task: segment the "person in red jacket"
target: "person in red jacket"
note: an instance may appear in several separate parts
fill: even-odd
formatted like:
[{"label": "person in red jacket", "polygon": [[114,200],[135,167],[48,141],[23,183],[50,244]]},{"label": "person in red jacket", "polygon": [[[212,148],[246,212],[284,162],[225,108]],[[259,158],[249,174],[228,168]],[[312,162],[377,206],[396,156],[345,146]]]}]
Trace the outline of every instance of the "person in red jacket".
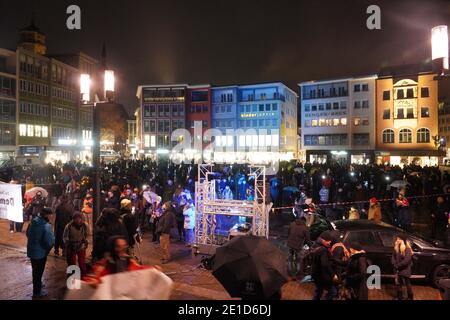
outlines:
[{"label": "person in red jacket", "polygon": [[128,243],[125,237],[119,236],[114,236],[109,239],[110,249],[111,247],[109,256],[100,260],[93,266],[92,273],[82,279],[95,287],[101,283],[101,278],[108,275],[117,273],[141,270],[151,268],[151,266],[141,265],[127,253]]}]

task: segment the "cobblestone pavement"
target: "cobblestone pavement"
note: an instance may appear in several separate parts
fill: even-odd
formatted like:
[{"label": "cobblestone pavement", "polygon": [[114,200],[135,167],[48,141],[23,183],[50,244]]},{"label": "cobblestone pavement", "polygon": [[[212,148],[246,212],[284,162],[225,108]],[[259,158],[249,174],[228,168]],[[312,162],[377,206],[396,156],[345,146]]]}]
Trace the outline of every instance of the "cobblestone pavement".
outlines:
[{"label": "cobblestone pavement", "polygon": [[[179,243],[173,242],[171,247],[173,259],[170,263],[161,266],[163,271],[174,280],[174,288],[170,299],[187,299],[198,300],[213,299],[226,300],[231,298],[221,285],[213,276],[210,271],[200,268],[200,256],[192,256],[190,249]],[[26,238],[24,233],[9,234],[8,229],[8,222],[0,219],[0,266],[2,270],[0,274],[0,299],[31,299],[32,286],[31,279],[31,266],[29,261],[26,257]],[[66,263],[64,258],[54,256],[52,252],[49,256],[44,276],[45,289],[49,294],[47,299],[63,299],[65,290],[65,277]],[[312,298],[313,287],[312,283],[300,284],[296,282],[289,282],[282,288],[282,298],[288,300],[308,300]],[[141,255],[144,264],[159,264],[160,258],[159,247],[151,243],[145,236],[141,248]],[[441,299],[439,291],[424,284],[415,283],[414,288],[415,298],[419,300],[436,300]],[[391,300],[394,295],[393,284],[384,283],[381,290],[370,290],[370,299],[377,300]]]}]

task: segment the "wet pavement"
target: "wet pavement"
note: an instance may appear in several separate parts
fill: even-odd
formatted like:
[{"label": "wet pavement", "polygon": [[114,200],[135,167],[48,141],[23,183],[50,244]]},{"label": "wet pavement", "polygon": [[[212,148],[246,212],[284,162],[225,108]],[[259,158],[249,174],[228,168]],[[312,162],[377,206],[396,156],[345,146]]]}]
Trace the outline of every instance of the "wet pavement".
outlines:
[{"label": "wet pavement", "polygon": [[[161,266],[162,270],[175,281],[171,299],[190,299],[195,300],[214,299],[225,300],[231,298],[218,281],[212,276],[211,272],[201,268],[201,256],[193,256],[190,249],[180,243],[173,242],[171,248],[173,258],[171,262]],[[31,265],[26,256],[26,237],[24,233],[16,233],[10,234],[8,230],[8,222],[0,219],[0,269],[0,299],[28,300],[32,298]],[[44,299],[63,299],[65,290],[65,272],[67,265],[64,258],[54,256],[53,252],[49,255],[43,279],[48,296]],[[293,300],[311,300],[314,285],[310,283],[302,284],[293,281],[286,284],[282,290],[282,299]],[[155,245],[145,236],[140,248],[143,264],[159,265],[161,257],[159,247]],[[425,283],[414,283],[415,300],[441,300],[440,292]],[[392,283],[384,283],[381,290],[370,290],[369,296],[370,300],[389,300],[393,299],[395,291]]]}]

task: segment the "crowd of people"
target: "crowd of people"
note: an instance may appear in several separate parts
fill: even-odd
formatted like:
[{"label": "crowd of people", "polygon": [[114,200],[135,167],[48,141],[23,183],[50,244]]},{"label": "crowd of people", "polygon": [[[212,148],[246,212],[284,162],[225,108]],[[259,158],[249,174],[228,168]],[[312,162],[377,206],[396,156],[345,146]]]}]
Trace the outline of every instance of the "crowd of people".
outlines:
[{"label": "crowd of people", "polygon": [[[101,213],[94,222],[93,168],[79,163],[51,165],[44,167],[21,167],[13,171],[12,182],[25,185],[25,192],[37,186],[43,188],[48,193],[45,198],[42,192],[37,192],[31,197],[25,197],[24,214],[26,221],[31,220],[27,231],[28,239],[28,255],[32,261],[34,293],[36,297],[41,295],[41,280],[47,256],[53,247],[55,255],[65,255],[68,265],[78,264],[83,278],[92,279],[100,264],[118,272],[139,267],[138,258],[134,253],[134,247],[141,242],[143,233],[148,231],[152,242],[159,246],[163,265],[171,260],[170,240],[173,236],[190,247],[194,242],[195,220],[195,183],[197,175],[197,166],[193,164],[177,164],[162,161],[158,163],[150,160],[120,160],[113,163],[101,163],[101,194],[99,198]],[[310,236],[313,216],[309,212],[320,212],[327,220],[350,219],[367,219],[394,224],[408,231],[414,219],[410,206],[428,205],[432,203],[430,216],[433,220],[433,236],[445,240],[447,234],[450,181],[449,173],[440,171],[438,167],[360,165],[320,164],[285,162],[280,164],[278,173],[268,179],[269,191],[267,202],[273,202],[276,211],[281,206],[293,206],[296,218],[289,228],[288,245],[292,255],[301,256],[303,244],[315,239],[312,275],[316,285],[315,298],[320,298],[323,292],[327,291],[327,298],[335,298],[340,284],[349,290],[339,290],[359,299],[367,299],[367,294],[360,285],[363,280],[362,269],[367,263],[363,248],[356,242],[346,249],[334,234],[322,233],[319,238]],[[216,165],[215,172],[217,198],[228,199],[251,200],[254,193],[253,182],[248,176],[248,167],[244,165]],[[406,239],[397,239],[399,244],[393,256],[393,263],[399,271],[399,282],[408,288],[408,296],[412,298],[407,270],[402,269],[409,253]],[[22,232],[22,224],[10,222],[10,232]],[[87,248],[92,245],[92,262],[87,266]]]}]

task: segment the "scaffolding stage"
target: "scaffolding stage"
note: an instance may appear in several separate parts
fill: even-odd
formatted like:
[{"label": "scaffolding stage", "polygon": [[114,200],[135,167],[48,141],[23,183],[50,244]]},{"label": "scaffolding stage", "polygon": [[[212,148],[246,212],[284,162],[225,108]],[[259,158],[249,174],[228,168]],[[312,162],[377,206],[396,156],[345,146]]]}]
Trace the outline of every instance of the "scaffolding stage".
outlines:
[{"label": "scaffolding stage", "polygon": [[216,248],[228,240],[233,235],[220,233],[217,227],[217,220],[224,216],[233,217],[231,216],[245,217],[251,219],[251,228],[249,232],[254,235],[268,238],[269,232],[269,212],[273,203],[266,204],[266,179],[264,166],[249,166],[250,170],[249,177],[253,177],[254,197],[254,201],[240,200],[229,200],[217,199],[215,179],[211,179],[213,172],[213,164],[199,164],[198,171],[198,178],[195,189],[196,223],[195,228],[195,238],[193,250],[194,254],[214,254]]}]

